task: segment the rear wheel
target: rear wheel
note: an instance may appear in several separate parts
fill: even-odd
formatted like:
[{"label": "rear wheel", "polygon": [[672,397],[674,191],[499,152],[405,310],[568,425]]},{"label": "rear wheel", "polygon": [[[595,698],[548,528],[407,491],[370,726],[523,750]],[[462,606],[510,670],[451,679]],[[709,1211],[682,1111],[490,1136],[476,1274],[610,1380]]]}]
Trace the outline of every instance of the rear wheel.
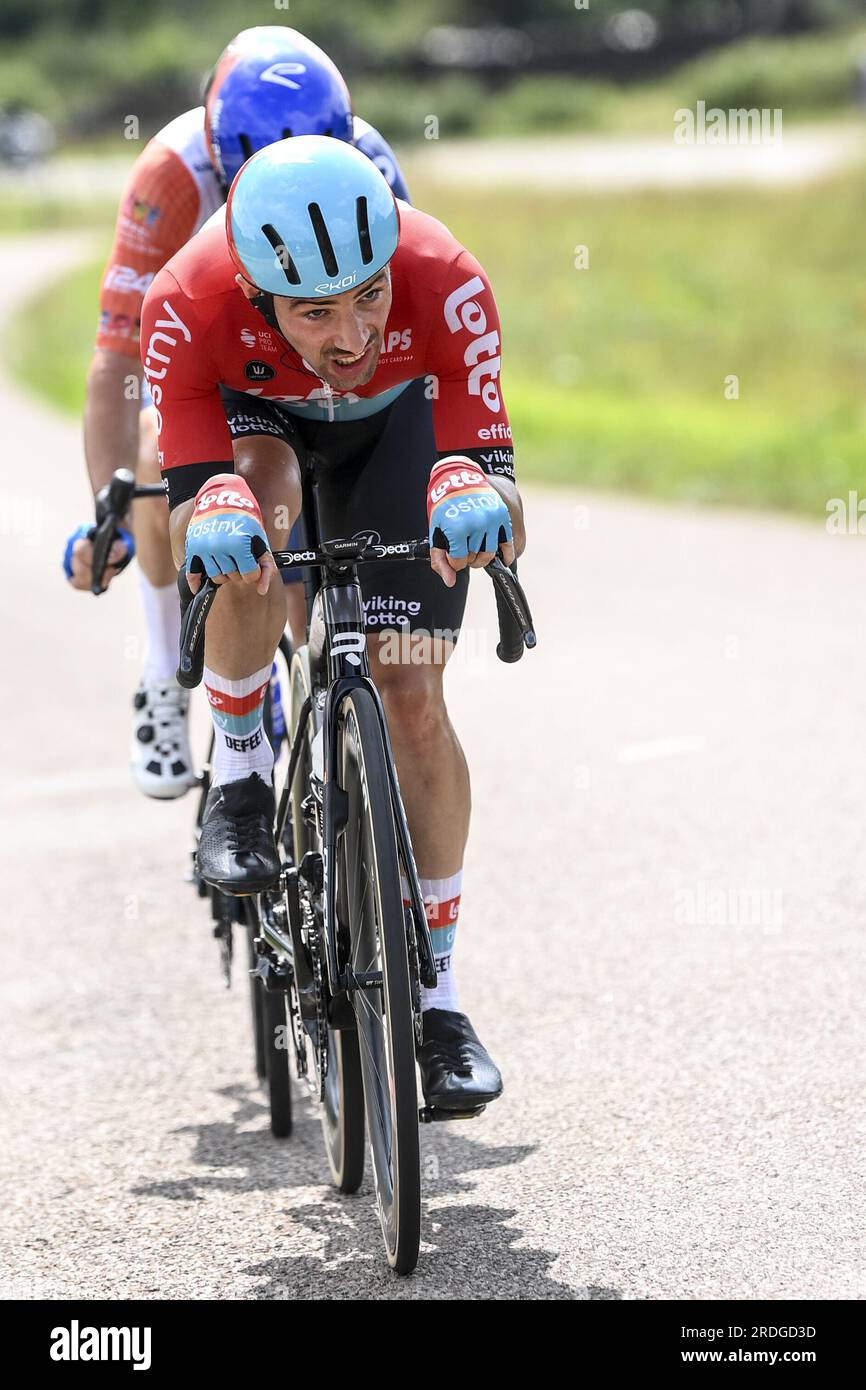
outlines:
[{"label": "rear wheel", "polygon": [[289,1060],[291,1039],[288,1024],[285,992],[281,990],[267,990],[258,981],[264,1002],[267,1080],[270,1106],[271,1130],[276,1137],[286,1137],[292,1132],[292,1109],[291,1074]]},{"label": "rear wheel", "polygon": [[[362,1182],[364,1170],[364,1107],[357,1034],[351,1031],[328,1029],[328,1069],[321,1115],[327,1155],[333,1183],[344,1193],[355,1193]],[[317,829],[306,818],[301,804],[310,794],[311,738],[306,738],[292,794],[293,843],[295,863],[300,864],[308,850],[322,851]],[[302,648],[294,654],[291,667],[290,743],[293,739],[302,707],[310,690],[307,648]]]},{"label": "rear wheel", "polygon": [[417,1263],[420,1239],[420,1162],[414,1028],[407,943],[395,832],[384,744],[373,696],[363,688],[354,690],[342,701],[337,770],[348,799],[348,820],[338,844],[338,892],[346,904],[350,963],[353,974],[380,979],[381,984],[353,990],[352,1001],[356,1019],[367,1123],[379,1214],[389,1262],[398,1273],[409,1273]]},{"label": "rear wheel", "polygon": [[249,984],[255,1068],[258,1079],[264,1081],[267,1075],[266,1052],[266,1025],[264,1007],[264,989],[260,978],[253,972],[256,965],[256,957],[253,945],[253,932],[245,922],[245,927],[248,943]]}]

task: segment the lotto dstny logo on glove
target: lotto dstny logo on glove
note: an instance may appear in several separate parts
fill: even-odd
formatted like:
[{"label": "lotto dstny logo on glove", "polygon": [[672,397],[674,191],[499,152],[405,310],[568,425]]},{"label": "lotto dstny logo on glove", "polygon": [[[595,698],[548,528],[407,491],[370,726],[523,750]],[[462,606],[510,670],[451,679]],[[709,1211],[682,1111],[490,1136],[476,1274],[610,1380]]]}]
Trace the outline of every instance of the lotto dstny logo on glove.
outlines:
[{"label": "lotto dstny logo on glove", "polygon": [[230,474],[210,480],[198,492],[186,537],[186,570],[192,574],[204,572],[211,578],[234,573],[247,574],[257,569],[258,558],[269,549],[257,500],[243,480]]},{"label": "lotto dstny logo on glove", "polygon": [[484,474],[468,460],[453,458],[440,461],[431,472],[427,495],[430,546],[445,549],[453,558],[465,558],[471,553],[496,550],[498,545],[511,542],[513,538],[510,513],[499,493],[489,484]]}]

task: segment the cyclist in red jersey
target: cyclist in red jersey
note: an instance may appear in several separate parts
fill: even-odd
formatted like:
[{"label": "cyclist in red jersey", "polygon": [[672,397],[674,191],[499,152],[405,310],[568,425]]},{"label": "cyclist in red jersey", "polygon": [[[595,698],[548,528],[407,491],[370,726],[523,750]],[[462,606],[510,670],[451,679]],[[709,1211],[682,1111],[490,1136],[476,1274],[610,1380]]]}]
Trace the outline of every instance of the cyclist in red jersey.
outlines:
[{"label": "cyclist in red jersey", "polygon": [[443,672],[458,637],[470,568],[486,565],[499,545],[507,562],[524,548],[522,506],[513,475],[511,432],[500,388],[500,324],[487,276],[475,258],[435,219],[395,199],[378,172],[349,148],[314,136],[271,145],[247,163],[232,187],[227,208],[170,260],[146,294],[142,322],[142,359],[158,413],[160,458],[171,509],[170,527],[176,561],[195,588],[204,569],[223,586],[208,625],[204,676],[215,726],[214,784],[205,810],[198,866],[205,879],[230,892],[253,892],[273,881],[279,866],[273,836],[272,759],[260,733],[263,692],[286,612],[269,549],[283,548],[301,502],[301,462],[313,452],[324,533],[332,537],[376,531],[384,544],[430,527],[432,566],[393,563],[361,573],[371,670],[385,706],[437,956],[438,986],[424,995],[424,1040],[419,1059],[427,1102],[458,1110],[493,1099],[502,1089],[498,1071],[460,1008],[452,965],[470,804],[468,768],[444,703]]},{"label": "cyclist in red jersey", "polygon": [[[97,494],[118,467],[130,468],[143,483],[159,482],[154,411],[147,388],[140,390],[139,328],[143,298],[157,271],[224,205],[229,183],[250,153],[291,131],[295,134],[325,133],[354,144],[381,169],[400,197],[409,197],[393,152],[377,131],[352,112],[350,95],[342,76],[325,53],[294,29],[276,25],[244,30],[231,41],[217,63],[202,105],[175,117],[150,140],[133,165],[120,203],[114,241],[101,285],[97,339],[88,378],[85,412],[85,450],[92,491]],[[134,526],[147,645],[133,707],[131,766],[135,782],[146,795],[168,799],[184,794],[196,780],[187,736],[188,694],[175,683],[180,619],[166,509],[157,502],[145,501],[134,505]],[[73,587],[90,591],[92,547],[89,523],[74,530],[65,549],[64,567]],[[286,584],[292,631],[303,631],[303,597],[299,585]],[[126,531],[128,541],[116,540],[111,558],[116,565],[128,556],[133,537]],[[106,573],[106,584],[119,572],[112,565]]]}]

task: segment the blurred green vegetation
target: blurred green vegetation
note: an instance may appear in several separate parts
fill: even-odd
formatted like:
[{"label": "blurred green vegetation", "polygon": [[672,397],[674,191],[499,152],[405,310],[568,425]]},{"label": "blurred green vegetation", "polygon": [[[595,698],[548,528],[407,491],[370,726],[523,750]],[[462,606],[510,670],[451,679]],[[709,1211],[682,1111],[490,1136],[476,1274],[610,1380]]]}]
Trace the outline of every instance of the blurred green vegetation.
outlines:
[{"label": "blurred green vegetation", "polygon": [[66,275],[60,284],[49,289],[21,310],[12,320],[4,337],[3,348],[9,368],[22,383],[55,406],[71,413],[80,413],[83,407],[87,372],[92,354],[95,335],[99,286],[111,239],[106,237],[103,251],[97,259]]},{"label": "blurred green vegetation", "polygon": [[[606,37],[607,27],[625,7],[617,0],[596,0],[579,12],[571,0],[356,0],[351,6],[312,0],[296,0],[281,10],[270,0],[185,0],[184,6],[161,0],[5,0],[0,15],[0,105],[16,100],[39,109],[56,123],[63,138],[79,138],[103,130],[120,131],[123,115],[137,114],[148,134],[199,98],[200,81],[239,26],[280,23],[296,26],[325,48],[346,73],[357,110],[393,140],[423,139],[425,117],[436,114],[442,137],[541,130],[670,125],[672,110],[699,100],[722,106],[784,106],[786,116],[840,109],[853,102],[857,61],[866,51],[862,0],[776,0],[767,7],[744,0],[639,0],[659,23],[659,42],[644,54],[618,53]],[[435,66],[425,45],[431,28],[509,25],[530,43],[530,57],[509,67],[467,61],[452,69]],[[785,35],[774,30],[801,25],[807,32]]]},{"label": "blurred green vegetation", "polygon": [[801,35],[787,38],[750,38],[704,55],[681,67],[668,85],[683,106],[693,106],[700,98],[710,106],[726,109],[743,107],[784,108],[786,115],[820,112],[841,106],[853,98],[857,63],[866,60],[866,30],[859,28],[837,32]]},{"label": "blurred green vegetation", "polygon": [[[866,172],[858,170],[818,186],[770,191],[741,190],[592,197],[543,195],[518,201],[510,194],[414,185],[416,201],[442,219],[479,257],[491,275],[504,322],[504,387],[514,428],[521,477],[603,488],[625,488],[664,497],[794,509],[823,515],[826,497],[866,486],[864,373],[866,369],[866,290],[866,247],[862,234]],[[19,315],[8,335],[10,365],[23,382],[68,410],[80,410],[95,324],[101,259],[54,287]],[[574,247],[589,247],[589,269],[574,269]],[[726,380],[738,378],[739,399],[725,399]]]},{"label": "blurred green vegetation", "polygon": [[6,183],[0,197],[0,233],[43,231],[49,228],[90,228],[97,226],[113,227],[117,214],[117,199],[99,204],[42,192],[34,194],[24,189],[16,190],[12,183]]}]

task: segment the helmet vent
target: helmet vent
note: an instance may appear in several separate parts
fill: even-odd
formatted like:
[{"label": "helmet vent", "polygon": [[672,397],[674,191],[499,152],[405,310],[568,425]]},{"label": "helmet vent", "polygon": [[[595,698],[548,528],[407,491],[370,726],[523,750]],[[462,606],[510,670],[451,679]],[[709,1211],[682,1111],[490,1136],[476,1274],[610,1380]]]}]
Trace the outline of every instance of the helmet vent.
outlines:
[{"label": "helmet vent", "polygon": [[365,265],[369,264],[373,259],[373,251],[369,228],[367,202],[366,196],[359,196],[356,201],[356,219],[362,260]]},{"label": "helmet vent", "polygon": [[336,276],[339,272],[339,267],[323,215],[318,204],[311,202],[308,206],[308,212],[326,272],[329,276]]},{"label": "helmet vent", "polygon": [[301,277],[296,266],[278,232],[272,224],[263,224],[261,228],[262,232],[273,247],[276,258],[282,269],[289,284],[294,286],[301,283]]},{"label": "helmet vent", "polygon": [[238,139],[244,154],[245,159],[251,158],[254,152],[252,142],[248,134],[239,134]]}]

